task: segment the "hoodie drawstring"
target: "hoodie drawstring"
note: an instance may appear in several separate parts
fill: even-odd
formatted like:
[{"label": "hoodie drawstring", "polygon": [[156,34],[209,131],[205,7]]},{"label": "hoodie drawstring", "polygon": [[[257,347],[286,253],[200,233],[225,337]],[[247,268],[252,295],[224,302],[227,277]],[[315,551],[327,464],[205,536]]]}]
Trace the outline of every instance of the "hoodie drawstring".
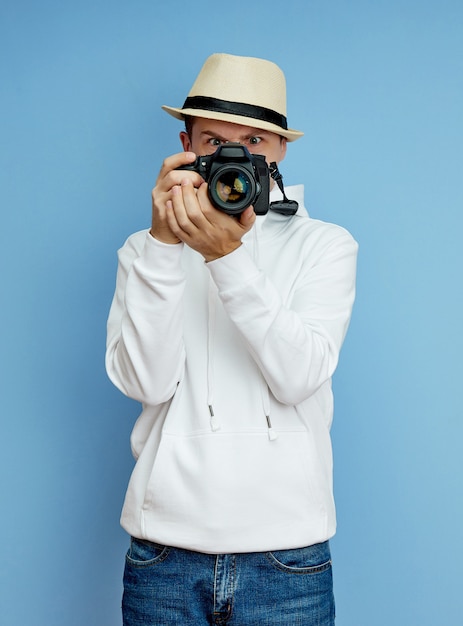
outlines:
[{"label": "hoodie drawstring", "polygon": [[214,432],[220,429],[220,424],[214,413],[213,406],[213,360],[214,350],[213,343],[215,334],[216,312],[216,302],[214,290],[214,284],[211,277],[209,278],[208,299],[208,322],[207,345],[207,392],[208,396],[207,400],[210,416],[210,426],[212,431]]},{"label": "hoodie drawstring", "polygon": [[263,407],[264,412],[267,423],[268,433],[268,437],[270,441],[276,440],[278,436],[275,430],[273,429],[270,417],[270,407],[269,390],[267,384],[264,382],[261,388]]}]

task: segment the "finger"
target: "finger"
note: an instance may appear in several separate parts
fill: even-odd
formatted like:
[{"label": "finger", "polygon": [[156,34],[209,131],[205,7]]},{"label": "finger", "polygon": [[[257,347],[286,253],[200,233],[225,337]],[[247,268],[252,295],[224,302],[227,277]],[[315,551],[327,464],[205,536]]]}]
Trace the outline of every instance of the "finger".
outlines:
[{"label": "finger", "polygon": [[197,231],[197,227],[195,222],[199,222],[198,215],[201,212],[196,198],[196,194],[193,186],[188,179],[184,179],[181,186],[177,185],[172,188],[172,215],[175,222],[173,226],[174,232],[183,239],[186,235],[190,237],[194,236]]},{"label": "finger", "polygon": [[182,152],[166,158],[163,163],[156,184],[151,193],[152,197],[153,209],[163,215],[167,200],[171,199],[171,192],[173,187],[180,184],[183,178],[189,178],[194,186],[200,186],[203,181],[202,177],[195,171],[183,170],[174,169],[180,166],[190,163],[195,160],[196,156],[194,152]]},{"label": "finger", "polygon": [[164,160],[153,190],[158,196],[165,194],[169,194],[173,186],[181,184],[181,180],[185,177],[189,178],[195,187],[199,187],[203,181],[203,177],[194,169],[190,170],[176,169],[182,166],[192,165],[195,160],[196,156],[193,152],[182,152],[168,157]]},{"label": "finger", "polygon": [[205,211],[209,202],[204,203],[204,188],[208,188],[204,182],[201,186],[200,190],[196,190],[189,179],[183,179],[181,186],[181,190],[184,208],[189,221],[198,228],[203,229],[207,226],[208,222]]},{"label": "finger", "polygon": [[246,231],[250,230],[256,219],[256,215],[252,206],[250,206],[244,210],[240,217],[240,223]]},{"label": "finger", "polygon": [[207,221],[212,223],[216,221],[221,215],[217,215],[223,212],[218,210],[212,203],[209,197],[208,188],[208,183],[203,183],[197,190],[197,199],[202,210],[202,214]]},{"label": "finger", "polygon": [[183,237],[184,233],[178,222],[177,217],[178,208],[175,207],[176,199],[179,194],[179,192],[175,186],[172,190],[172,199],[167,200],[165,206],[166,210],[165,214],[165,218],[168,226],[173,235],[179,239],[183,241]]},{"label": "finger", "polygon": [[191,164],[195,161],[196,157],[195,153],[190,151],[186,152],[177,153],[166,158],[163,161],[159,175],[159,178],[164,177],[171,171],[176,169],[181,166]]}]

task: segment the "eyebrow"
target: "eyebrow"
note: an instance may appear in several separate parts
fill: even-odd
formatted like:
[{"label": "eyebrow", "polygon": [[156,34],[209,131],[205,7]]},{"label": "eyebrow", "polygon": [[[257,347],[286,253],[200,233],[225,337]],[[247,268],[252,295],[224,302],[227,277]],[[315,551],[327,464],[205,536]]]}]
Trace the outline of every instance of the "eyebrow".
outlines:
[{"label": "eyebrow", "polygon": [[[251,129],[247,134],[240,136],[240,140],[246,139],[245,140],[255,136],[260,136],[268,134],[268,132],[264,130],[256,129]],[[201,136],[207,136],[211,138],[216,138],[224,142],[229,141],[225,137],[216,132],[206,129],[200,132]]]}]

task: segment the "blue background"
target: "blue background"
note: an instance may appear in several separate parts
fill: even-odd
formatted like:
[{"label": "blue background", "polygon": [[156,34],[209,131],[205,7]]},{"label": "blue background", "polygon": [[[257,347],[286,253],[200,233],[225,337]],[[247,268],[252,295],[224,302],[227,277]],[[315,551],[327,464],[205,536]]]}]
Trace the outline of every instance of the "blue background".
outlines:
[{"label": "blue background", "polygon": [[335,380],[336,412],[333,433],[339,529],[333,545],[339,626],[421,626],[463,623],[461,580],[462,538],[462,323],[463,5],[459,0],[366,2],[334,0],[201,2],[103,1],[3,0],[0,10],[1,170],[1,411],[0,622],[6,626],[110,626],[120,624],[121,577],[127,538],[119,526],[119,514],[132,463],[128,438],[139,408],[109,384],[104,369],[105,324],[114,286],[117,249],[129,234],[150,224],[150,193],[163,157],[179,150],[180,123],[159,110],[162,104],[180,105],[206,56],[217,51],[271,58],[287,73],[290,126],[305,130],[305,137],[290,146],[283,170],[287,184],[304,182],[310,215],[346,226],[360,243],[357,303]]}]

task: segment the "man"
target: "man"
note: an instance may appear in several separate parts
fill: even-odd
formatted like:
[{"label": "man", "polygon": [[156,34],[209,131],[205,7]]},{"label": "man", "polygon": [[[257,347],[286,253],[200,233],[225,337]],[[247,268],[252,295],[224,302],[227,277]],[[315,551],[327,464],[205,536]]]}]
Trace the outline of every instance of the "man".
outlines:
[{"label": "man", "polygon": [[303,206],[302,185],[281,190],[273,182],[268,213],[256,216],[252,205],[236,216],[212,204],[207,183],[198,169],[196,157],[214,154],[218,147],[237,143],[246,147],[251,155],[263,155],[269,165],[283,161],[288,143],[303,134],[287,127],[285,77],[277,66],[266,60],[216,53],[207,59],[182,108],[163,107],[169,114],[186,121],[186,130],[179,133],[184,151],[165,159],[152,194],[152,229],[132,235],[119,252],[117,286],[108,322],[107,369],[112,382],[124,393],[142,403],[143,409],[130,438],[136,463],[127,491],[121,523],[131,536],[124,577],[123,613],[125,626],[140,624],[331,625],[335,620],[329,540],[335,532],[330,431],[333,409],[331,379],[348,325],[354,298],[357,244],[345,229],[309,218]]}]

